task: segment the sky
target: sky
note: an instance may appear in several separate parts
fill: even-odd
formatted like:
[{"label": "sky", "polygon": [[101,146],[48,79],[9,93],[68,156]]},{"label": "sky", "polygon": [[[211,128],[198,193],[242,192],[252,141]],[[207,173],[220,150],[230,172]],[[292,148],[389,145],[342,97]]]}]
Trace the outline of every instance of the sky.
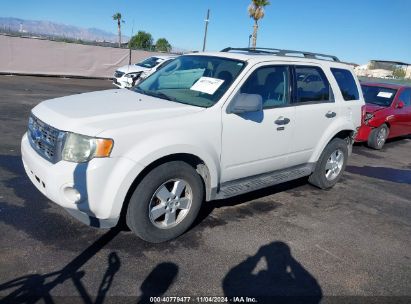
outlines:
[{"label": "sky", "polygon": [[[257,46],[309,51],[335,55],[344,61],[365,64],[371,59],[404,61],[411,64],[411,0],[270,0],[271,4],[265,8],[265,16],[259,23]],[[175,47],[190,50],[201,50],[204,36],[204,20],[208,8],[211,12],[207,41],[207,50],[214,51],[220,50],[228,46],[237,47],[247,47],[253,24],[253,20],[249,18],[247,11],[250,0],[152,0],[148,1],[136,0],[71,0],[67,1],[37,0],[24,0],[14,1],[0,0],[0,16],[36,20],[45,20],[83,27],[93,27],[116,33],[117,25],[111,16],[116,12],[120,12],[125,20],[122,31],[124,35],[131,36],[133,27],[135,33],[140,30],[150,32],[155,39],[164,37]]]}]

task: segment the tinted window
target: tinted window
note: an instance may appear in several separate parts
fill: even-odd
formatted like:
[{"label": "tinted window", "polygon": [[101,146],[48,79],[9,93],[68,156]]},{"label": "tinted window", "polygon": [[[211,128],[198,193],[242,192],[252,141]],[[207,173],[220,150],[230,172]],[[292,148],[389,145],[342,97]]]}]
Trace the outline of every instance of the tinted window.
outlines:
[{"label": "tinted window", "polygon": [[295,66],[296,76],[296,85],[297,89],[296,94],[296,102],[307,102],[330,101],[330,87],[328,82],[323,72],[320,68],[314,67],[303,67]]},{"label": "tinted window", "polygon": [[387,107],[390,106],[394,98],[397,91],[397,90],[389,88],[374,86],[362,85],[362,89],[364,97],[366,103],[373,104],[374,104]]},{"label": "tinted window", "polygon": [[337,82],[343,96],[344,100],[348,101],[351,100],[358,100],[359,98],[359,94],[356,83],[352,74],[349,70],[333,68],[331,68],[331,70]]},{"label": "tinted window", "polygon": [[404,102],[405,106],[411,106],[411,89],[407,89],[403,91],[400,96],[399,99],[400,100]]},{"label": "tinted window", "polygon": [[262,97],[263,104],[263,108],[271,108],[288,104],[289,98],[289,69],[285,66],[272,66],[268,67],[262,67],[253,72],[241,88],[240,93],[257,94]]}]

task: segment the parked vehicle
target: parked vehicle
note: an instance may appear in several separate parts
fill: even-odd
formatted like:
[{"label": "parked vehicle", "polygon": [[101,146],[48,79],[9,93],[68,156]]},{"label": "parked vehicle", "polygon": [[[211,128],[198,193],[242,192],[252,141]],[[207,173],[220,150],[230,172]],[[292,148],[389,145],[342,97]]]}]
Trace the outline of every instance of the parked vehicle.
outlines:
[{"label": "parked vehicle", "polygon": [[129,227],[137,235],[148,242],[163,242],[179,236],[191,226],[203,202],[230,197],[291,180],[307,176],[310,183],[322,189],[332,188],[343,174],[357,130],[361,123],[361,108],[364,104],[358,81],[349,65],[339,62],[338,58],[321,54],[273,49],[226,49],[220,52],[181,55],[131,90],[111,90],[82,94],[45,101],[33,108],[29,119],[28,132],[22,137],[22,157],[25,170],[34,185],[51,200],[63,207],[77,219],[92,226],[106,228],[115,226],[123,213]]},{"label": "parked vehicle", "polygon": [[120,68],[116,70],[114,76],[113,80],[113,84],[120,88],[131,88],[140,81],[153,73],[160,67],[169,62],[177,56],[154,56],[147,58],[143,61],[132,65],[127,65]]},{"label": "parked vehicle", "polygon": [[362,124],[356,138],[357,142],[366,142],[369,147],[376,149],[382,149],[387,139],[411,134],[411,87],[407,86],[391,84],[371,83],[364,83],[361,85],[366,104],[363,110],[363,115]]}]

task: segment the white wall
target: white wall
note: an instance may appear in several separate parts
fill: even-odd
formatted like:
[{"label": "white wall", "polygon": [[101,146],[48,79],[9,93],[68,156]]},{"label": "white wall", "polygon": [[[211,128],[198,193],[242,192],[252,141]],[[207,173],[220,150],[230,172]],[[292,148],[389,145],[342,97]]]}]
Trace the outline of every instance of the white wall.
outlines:
[{"label": "white wall", "polygon": [[[0,35],[0,73],[53,75],[93,77],[102,77],[107,78],[112,77],[116,68],[128,64],[129,58],[129,50],[116,48],[85,45],[78,44],[26,38],[15,37]],[[157,53],[142,51],[132,51],[132,64]]]}]

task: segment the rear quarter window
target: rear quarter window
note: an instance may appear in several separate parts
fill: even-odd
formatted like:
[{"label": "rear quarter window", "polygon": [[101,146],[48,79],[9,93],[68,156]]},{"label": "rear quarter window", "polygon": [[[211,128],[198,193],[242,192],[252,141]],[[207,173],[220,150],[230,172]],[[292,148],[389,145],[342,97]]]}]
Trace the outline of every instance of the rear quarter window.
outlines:
[{"label": "rear quarter window", "polygon": [[356,83],[352,74],[349,70],[336,68],[331,68],[331,71],[335,78],[339,87],[343,97],[345,101],[355,100],[359,100],[359,92]]}]

